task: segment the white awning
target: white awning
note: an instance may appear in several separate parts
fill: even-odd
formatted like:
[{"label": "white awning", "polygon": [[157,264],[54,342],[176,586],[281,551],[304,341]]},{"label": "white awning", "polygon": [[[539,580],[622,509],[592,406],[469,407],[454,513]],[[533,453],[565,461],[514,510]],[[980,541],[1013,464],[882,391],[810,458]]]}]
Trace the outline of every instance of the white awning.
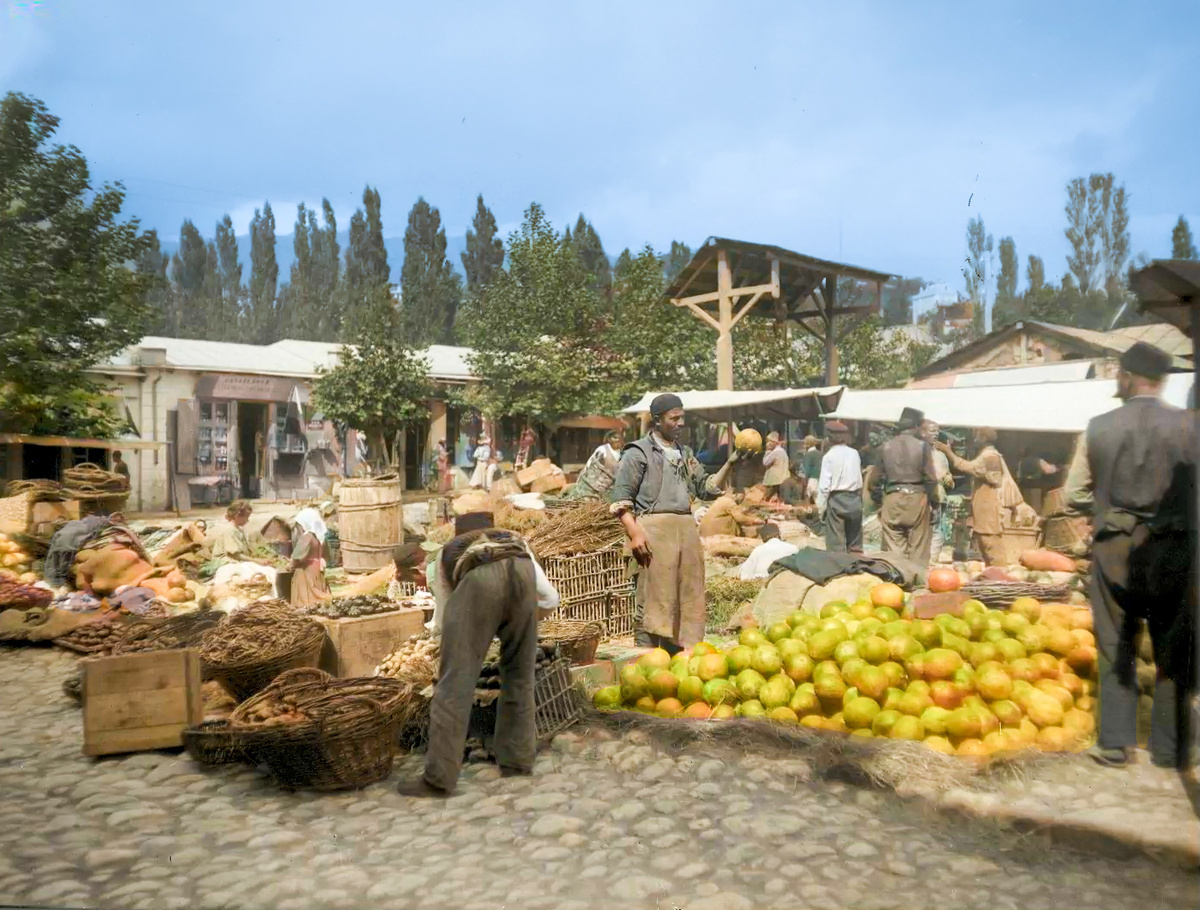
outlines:
[{"label": "white awning", "polygon": [[[896,423],[903,407],[914,407],[924,412],[927,417],[947,427],[991,427],[997,429],[1073,433],[1082,432],[1090,419],[1119,406],[1115,380],[1091,380],[1080,382],[1056,382],[1033,386],[1028,385],[963,388],[860,390],[846,389],[833,415],[841,419],[882,423]],[[1163,399],[1178,407],[1188,407],[1193,380],[1191,374],[1175,373],[1167,377]]]},{"label": "white awning", "polygon": [[957,374],[954,379],[953,387],[957,388],[1010,385],[1021,385],[1078,381],[1083,381],[1092,378],[1094,367],[1092,361],[1082,360],[990,370],[969,371]]},{"label": "white awning", "polygon": [[[753,419],[793,419],[812,420],[828,413],[837,406],[845,387],[836,386],[824,388],[732,391],[701,390],[676,393],[682,401],[685,412],[712,423],[744,422]],[[647,413],[651,402],[660,392],[649,392],[635,404],[625,409],[626,414]]]}]

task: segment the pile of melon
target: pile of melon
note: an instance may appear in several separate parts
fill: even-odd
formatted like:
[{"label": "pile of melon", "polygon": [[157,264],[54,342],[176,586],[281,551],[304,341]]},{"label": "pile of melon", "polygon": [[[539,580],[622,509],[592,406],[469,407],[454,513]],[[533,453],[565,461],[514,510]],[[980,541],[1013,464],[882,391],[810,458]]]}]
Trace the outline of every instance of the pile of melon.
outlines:
[{"label": "pile of melon", "polygon": [[622,668],[618,684],[597,690],[592,701],[601,710],[633,710],[668,718],[709,719],[756,718],[867,737],[920,741],[942,753],[978,757],[1030,747],[1051,751],[1077,750],[1088,743],[1094,732],[1096,650],[1090,609],[1086,605],[1042,604],[1029,597],[1016,601],[1008,611],[992,610],[976,600],[964,603],[961,616],[943,614],[934,619],[914,619],[904,607],[904,593],[892,584],[875,586],[868,601],[829,603],[816,615],[798,611],[767,629],[744,629],[737,640],[720,646],[704,642],[673,657],[657,648]]},{"label": "pile of melon", "polygon": [[18,543],[7,535],[0,533],[0,579],[18,582],[22,584],[33,584],[39,580],[37,575],[31,571],[32,558]]}]

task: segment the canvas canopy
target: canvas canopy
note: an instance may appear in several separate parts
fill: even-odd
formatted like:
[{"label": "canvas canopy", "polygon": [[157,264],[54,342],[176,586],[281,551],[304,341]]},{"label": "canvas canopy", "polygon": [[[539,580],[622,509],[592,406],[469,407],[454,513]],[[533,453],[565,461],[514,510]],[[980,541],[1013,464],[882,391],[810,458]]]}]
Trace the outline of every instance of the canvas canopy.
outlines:
[{"label": "canvas canopy", "polygon": [[[1120,406],[1114,379],[1088,381],[964,388],[860,390],[847,389],[842,395],[833,416],[840,419],[884,423],[896,423],[903,407],[914,407],[944,426],[1071,433],[1083,433],[1090,419]],[[1188,407],[1193,381],[1191,374],[1175,373],[1167,377],[1163,396],[1165,401],[1179,407]]]},{"label": "canvas canopy", "polygon": [[[814,420],[836,408],[844,389],[843,385],[823,388],[768,390],[721,391],[709,390],[678,392],[686,412],[711,423],[738,423],[756,419]],[[635,404],[625,409],[626,414],[647,413],[651,402],[660,392],[649,392]]]}]

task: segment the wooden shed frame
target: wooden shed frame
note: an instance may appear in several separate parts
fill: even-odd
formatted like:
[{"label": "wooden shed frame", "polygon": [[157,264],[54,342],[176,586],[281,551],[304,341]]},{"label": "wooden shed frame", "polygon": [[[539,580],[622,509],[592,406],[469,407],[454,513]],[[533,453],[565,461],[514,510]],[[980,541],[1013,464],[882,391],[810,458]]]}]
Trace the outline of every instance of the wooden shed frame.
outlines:
[{"label": "wooden shed frame", "polygon": [[[880,310],[883,285],[895,275],[815,258],[774,246],[710,236],[668,288],[665,295],[675,307],[685,307],[717,332],[717,390],[734,390],[732,331],[748,315],[773,318],[778,322],[793,322],[824,344],[825,352],[825,386],[837,385],[838,369],[837,343],[846,335],[835,330],[835,317],[846,315],[862,315]],[[838,305],[838,280],[843,277],[875,283],[874,301],[866,306]]]}]

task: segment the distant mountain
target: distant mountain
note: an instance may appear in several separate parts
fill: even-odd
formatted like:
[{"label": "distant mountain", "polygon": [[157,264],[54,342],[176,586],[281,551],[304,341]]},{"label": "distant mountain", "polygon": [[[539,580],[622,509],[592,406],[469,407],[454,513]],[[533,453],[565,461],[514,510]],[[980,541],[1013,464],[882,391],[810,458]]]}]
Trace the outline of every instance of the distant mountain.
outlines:
[{"label": "distant mountain", "polygon": [[[295,259],[292,234],[276,236],[276,254],[279,267],[279,280],[281,284],[289,280],[291,267]],[[391,271],[391,280],[398,285],[404,256],[404,237],[385,237],[384,242]],[[465,251],[466,240],[464,236],[447,237],[447,256],[458,273],[462,275],[461,253]],[[239,261],[243,268],[243,281],[249,281],[251,266],[251,242],[248,234],[238,236]],[[161,249],[169,256],[174,254],[179,247],[178,236],[166,238],[160,236]],[[349,244],[348,232],[339,232],[338,237],[343,263],[345,251]]]}]

